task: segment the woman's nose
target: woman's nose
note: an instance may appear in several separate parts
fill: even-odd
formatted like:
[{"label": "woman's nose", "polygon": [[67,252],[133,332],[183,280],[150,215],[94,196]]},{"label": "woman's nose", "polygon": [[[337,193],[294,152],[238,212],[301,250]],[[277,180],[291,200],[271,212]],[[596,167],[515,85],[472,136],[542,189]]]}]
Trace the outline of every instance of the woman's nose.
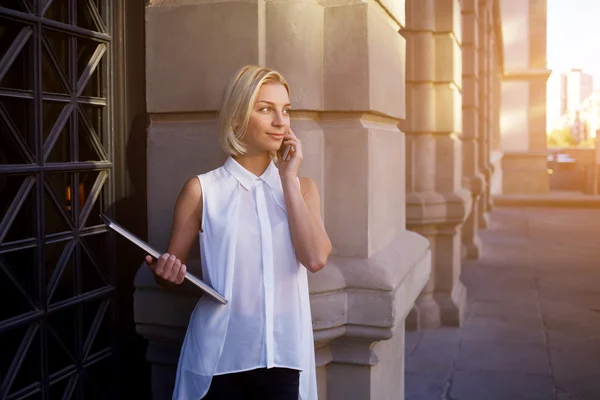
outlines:
[{"label": "woman's nose", "polygon": [[275,126],[281,126],[285,125],[285,117],[282,113],[278,112],[277,112],[274,117],[272,124]]}]

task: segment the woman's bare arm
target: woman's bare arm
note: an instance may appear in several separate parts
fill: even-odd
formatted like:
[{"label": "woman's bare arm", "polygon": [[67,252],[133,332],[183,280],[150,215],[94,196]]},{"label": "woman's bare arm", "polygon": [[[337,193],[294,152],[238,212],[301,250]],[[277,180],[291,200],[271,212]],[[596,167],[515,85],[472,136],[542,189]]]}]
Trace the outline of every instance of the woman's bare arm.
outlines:
[{"label": "woman's bare arm", "polygon": [[300,178],[300,191],[296,178],[282,180],[285,196],[291,235],[297,257],[302,264],[311,272],[316,272],[323,268],[327,261],[332,249],[330,240],[325,230],[321,216],[321,203],[317,185],[311,178]]},{"label": "woman's bare arm", "polygon": [[188,180],[183,187],[177,199],[174,210],[173,224],[167,251],[159,260],[155,261],[148,256],[145,258],[150,268],[154,273],[157,282],[165,286],[172,287],[176,284],[182,283],[187,269],[186,264],[188,260],[191,249],[201,227],[202,211],[202,191],[200,181],[195,177]]}]

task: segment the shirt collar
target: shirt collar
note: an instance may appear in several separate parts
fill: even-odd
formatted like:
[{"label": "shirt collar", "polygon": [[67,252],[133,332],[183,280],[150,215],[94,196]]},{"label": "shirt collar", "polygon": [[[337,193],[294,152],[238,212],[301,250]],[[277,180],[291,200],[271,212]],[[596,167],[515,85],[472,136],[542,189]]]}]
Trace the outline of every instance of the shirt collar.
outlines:
[{"label": "shirt collar", "polygon": [[224,165],[225,169],[247,190],[251,189],[255,181],[260,179],[267,183],[273,190],[281,187],[281,185],[278,170],[273,161],[272,160],[264,173],[259,177],[258,177],[246,169],[230,156],[226,161]]}]

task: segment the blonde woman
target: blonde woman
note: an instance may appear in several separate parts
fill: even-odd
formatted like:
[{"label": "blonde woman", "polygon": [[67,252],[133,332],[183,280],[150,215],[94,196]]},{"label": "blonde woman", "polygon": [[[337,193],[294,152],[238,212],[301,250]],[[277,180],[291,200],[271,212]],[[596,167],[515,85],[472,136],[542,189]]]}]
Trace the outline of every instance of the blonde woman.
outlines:
[{"label": "blonde woman", "polygon": [[[229,156],[222,167],[186,181],[176,203],[173,226],[167,252],[157,262],[146,256],[150,269],[162,280],[177,284],[183,281],[189,252],[199,231],[203,279],[230,301],[225,306],[206,296],[199,300],[190,320],[179,361],[173,399],[182,400],[212,399],[317,400],[312,327],[306,271],[316,272],[323,268],[331,251],[331,244],[323,225],[320,210],[320,196],[315,182],[309,178],[298,178],[298,171],[303,159],[302,143],[290,128],[290,89],[285,79],[275,70],[248,65],[238,71],[227,88],[219,115],[219,138],[223,149]],[[290,146],[289,156],[283,159],[285,146]]]}]

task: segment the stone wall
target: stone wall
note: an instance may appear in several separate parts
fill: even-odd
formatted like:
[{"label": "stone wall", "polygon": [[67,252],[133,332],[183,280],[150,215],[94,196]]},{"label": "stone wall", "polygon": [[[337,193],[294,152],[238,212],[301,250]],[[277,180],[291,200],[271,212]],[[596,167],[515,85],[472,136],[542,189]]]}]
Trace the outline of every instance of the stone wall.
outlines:
[{"label": "stone wall", "polygon": [[[309,277],[320,399],[403,399],[404,319],[430,276],[431,260],[430,241],[406,229],[405,135],[399,127],[406,114],[405,95],[406,40],[398,32],[405,26],[404,1],[301,0],[292,2],[178,1],[151,1],[146,10],[147,84],[147,105],[151,121],[148,132],[148,218],[150,243],[165,249],[170,231],[173,205],[180,188],[187,178],[219,166],[225,160],[216,139],[216,114],[226,82],[240,66],[251,63],[276,68],[287,78],[292,88],[293,129],[303,141],[306,153],[301,173],[316,179],[321,192],[325,225],[333,243],[333,253],[325,269]],[[179,347],[195,300],[190,294],[158,288],[147,269],[141,269],[136,279],[135,314],[138,330],[149,342],[148,358],[153,366],[154,399],[170,398]],[[441,70],[438,102],[453,101],[453,110],[440,125],[437,156],[450,152],[451,176],[441,168],[435,186],[447,196],[451,216],[462,221],[465,208],[461,195],[461,159],[456,116],[460,117],[460,69],[447,76]],[[437,247],[458,247],[454,221],[438,232]],[[460,63],[459,41],[450,34],[439,36],[438,46]],[[199,271],[197,248],[189,269]],[[440,29],[458,29],[449,21],[443,21]],[[452,263],[443,269],[450,272]]]},{"label": "stone wall", "polygon": [[501,0],[504,46],[504,72],[502,85],[501,132],[501,147],[504,154],[502,164],[502,194],[544,194],[549,192],[549,182],[547,170],[546,125],[546,82],[550,73],[546,68],[546,0],[530,0],[526,2],[519,0]]},{"label": "stone wall", "polygon": [[410,328],[433,328],[443,324],[459,325],[463,319],[466,305],[466,291],[460,280],[461,266],[461,228],[472,208],[472,193],[463,186],[462,99],[462,79],[463,69],[461,4],[459,0],[406,0],[407,26],[401,33],[407,38],[407,117],[400,125],[406,133],[406,165],[407,227],[427,238],[431,244],[433,261],[431,278],[417,300],[409,321]]},{"label": "stone wall", "polygon": [[[301,173],[316,179],[321,193],[325,224],[334,246],[327,268],[309,276],[320,399],[402,399],[404,390],[404,341],[405,319],[408,328],[433,328],[442,325],[460,325],[466,312],[466,292],[460,280],[462,257],[477,258],[483,252],[478,231],[488,226],[493,191],[545,190],[540,152],[544,150],[541,104],[546,94],[539,91],[543,81],[545,49],[534,48],[545,35],[545,2],[512,0],[313,0],[251,2],[195,0],[150,1],[146,9],[147,105],[151,121],[148,132],[148,219],[150,243],[164,249],[169,238],[173,204],[185,179],[219,166],[225,159],[216,139],[216,115],[226,82],[240,66],[251,63],[275,68],[285,75],[292,88],[292,127],[303,141],[306,154]],[[195,298],[185,291],[168,291],[158,287],[147,269],[141,269],[136,279],[135,314],[138,331],[149,340],[148,358],[152,364],[154,399],[170,398],[179,349]],[[198,247],[193,251],[190,269],[199,272]],[[531,33],[534,43],[522,42]]]}]

